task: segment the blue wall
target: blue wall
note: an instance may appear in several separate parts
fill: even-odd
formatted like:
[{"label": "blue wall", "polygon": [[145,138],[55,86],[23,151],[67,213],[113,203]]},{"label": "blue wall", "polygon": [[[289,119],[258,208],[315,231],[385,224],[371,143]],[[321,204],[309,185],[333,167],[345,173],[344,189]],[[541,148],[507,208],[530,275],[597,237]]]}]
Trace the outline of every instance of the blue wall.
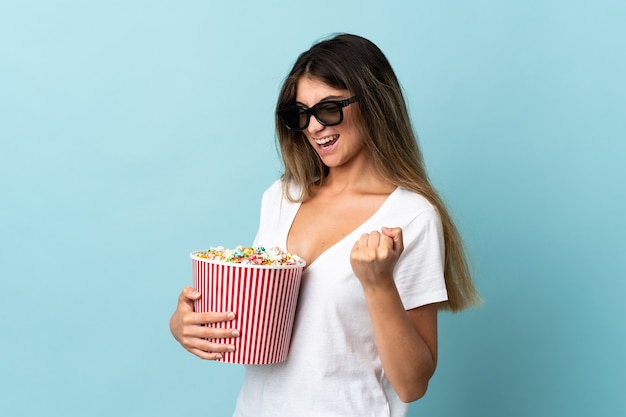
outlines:
[{"label": "blue wall", "polygon": [[411,406],[410,416],[609,416],[623,414],[626,335],[624,330],[626,171],[626,54],[625,6],[619,1],[423,1],[389,2],[321,0],[313,3],[236,1],[1,1],[0,5],[0,416],[119,416],[230,415],[242,374],[238,366],[204,362],[186,353],[169,335],[168,320],[181,287],[191,281],[189,252],[215,244],[250,244],[256,230],[260,193],[279,175],[272,116],[279,85],[298,54],[319,38],[341,30],[369,37],[384,50],[403,83],[431,175],[454,212],[465,237],[485,306],[460,315],[441,315],[439,367],[426,397]]}]

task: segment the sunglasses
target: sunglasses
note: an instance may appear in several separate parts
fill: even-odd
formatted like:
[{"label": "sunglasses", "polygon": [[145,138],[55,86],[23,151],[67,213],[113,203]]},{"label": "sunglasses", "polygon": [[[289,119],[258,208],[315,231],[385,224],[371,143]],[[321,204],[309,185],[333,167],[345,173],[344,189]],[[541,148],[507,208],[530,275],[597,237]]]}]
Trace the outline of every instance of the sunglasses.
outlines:
[{"label": "sunglasses", "polygon": [[357,101],[358,97],[354,96],[350,98],[342,100],[332,100],[322,101],[309,108],[302,105],[297,105],[286,107],[277,111],[277,113],[281,120],[287,128],[292,131],[302,131],[308,127],[311,115],[313,115],[320,124],[324,126],[334,126],[340,124],[343,120],[343,108]]}]

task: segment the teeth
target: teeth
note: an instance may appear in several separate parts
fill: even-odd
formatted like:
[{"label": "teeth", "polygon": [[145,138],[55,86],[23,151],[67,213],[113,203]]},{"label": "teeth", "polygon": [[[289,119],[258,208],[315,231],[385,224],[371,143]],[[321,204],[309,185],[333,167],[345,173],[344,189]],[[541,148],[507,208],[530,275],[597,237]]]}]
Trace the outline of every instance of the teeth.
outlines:
[{"label": "teeth", "polygon": [[328,143],[334,140],[338,137],[338,135],[334,135],[325,138],[315,139],[315,142],[319,145],[323,145]]}]

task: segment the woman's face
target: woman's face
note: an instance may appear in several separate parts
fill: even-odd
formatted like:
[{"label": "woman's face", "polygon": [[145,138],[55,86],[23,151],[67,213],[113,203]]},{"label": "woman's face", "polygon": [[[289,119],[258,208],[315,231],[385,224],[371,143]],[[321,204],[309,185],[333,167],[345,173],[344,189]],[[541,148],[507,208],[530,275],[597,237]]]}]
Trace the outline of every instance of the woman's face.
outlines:
[{"label": "woman's face", "polygon": [[[308,127],[303,131],[310,144],[317,152],[326,166],[332,168],[349,165],[358,161],[366,161],[366,150],[358,121],[356,115],[357,102],[343,107],[343,120],[340,124],[333,126],[323,126],[314,116],[310,116]],[[297,86],[296,103],[310,108],[322,101],[329,100],[341,100],[351,98],[350,91],[333,88],[317,79],[305,76],[298,81]]]}]

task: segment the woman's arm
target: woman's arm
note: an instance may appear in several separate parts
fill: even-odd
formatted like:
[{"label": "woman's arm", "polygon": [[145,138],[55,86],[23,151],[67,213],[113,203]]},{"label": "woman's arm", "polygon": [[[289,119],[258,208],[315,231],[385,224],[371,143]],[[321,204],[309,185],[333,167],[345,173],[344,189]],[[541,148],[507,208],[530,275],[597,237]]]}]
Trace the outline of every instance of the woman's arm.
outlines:
[{"label": "woman's arm", "polygon": [[370,288],[365,290],[367,303],[382,364],[384,371],[401,400],[405,402],[412,402],[422,397],[426,392],[429,381],[435,371],[437,359],[437,304],[432,304],[405,311],[400,300],[397,290],[393,288],[386,289],[380,288],[376,289]]},{"label": "woman's arm", "polygon": [[404,308],[393,279],[393,269],[403,249],[401,228],[388,229],[384,228],[382,233],[375,232],[364,234],[354,247],[351,253],[352,268],[362,284],[382,365],[386,375],[401,400],[405,402],[412,402],[422,397],[425,393],[430,379],[434,373],[437,361],[437,304],[430,304],[407,311]]}]

